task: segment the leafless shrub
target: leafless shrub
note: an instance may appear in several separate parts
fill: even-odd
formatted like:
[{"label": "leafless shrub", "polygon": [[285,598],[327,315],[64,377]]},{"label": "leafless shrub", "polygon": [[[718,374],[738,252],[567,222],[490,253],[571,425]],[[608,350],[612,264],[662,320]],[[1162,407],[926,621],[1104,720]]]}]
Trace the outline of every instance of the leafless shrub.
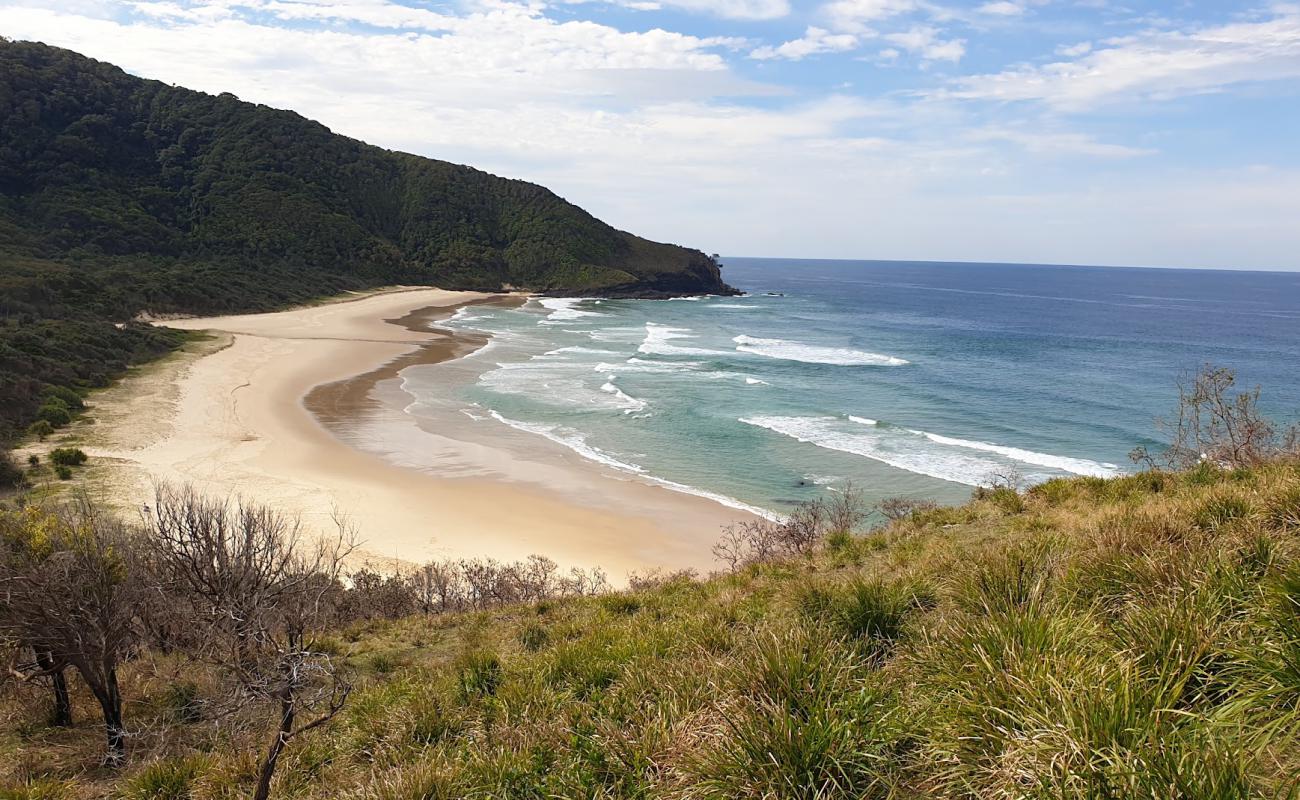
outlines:
[{"label": "leafless shrub", "polygon": [[340,593],[343,560],[353,547],[351,532],[341,523],[338,536],[308,542],[297,520],[256,505],[208,499],[187,488],[161,487],[157,489],[153,511],[147,516],[145,530],[152,551],[156,591],[174,599],[176,610],[190,620],[198,632],[197,655],[213,660],[229,680],[233,708],[259,702],[274,707],[277,720],[274,736],[259,766],[254,800],[266,800],[282,751],[295,736],[329,722],[343,707],[352,688],[330,657],[315,645],[318,635],[333,618]]},{"label": "leafless shrub", "polygon": [[1026,481],[1020,469],[1014,465],[1009,465],[1004,468],[990,472],[984,479],[982,483],[977,489],[977,497],[981,490],[990,490],[994,491],[1006,489],[1019,493],[1025,488]]},{"label": "leafless shrub", "polygon": [[659,568],[653,568],[643,572],[633,572],[628,575],[628,589],[633,592],[638,592],[661,587],[667,584],[681,582],[692,582],[698,580],[698,574],[694,569],[666,570]]},{"label": "leafless shrub", "polygon": [[847,482],[826,500],[826,514],[828,531],[838,533],[850,533],[857,529],[869,514],[869,509],[861,489],[851,482]]},{"label": "leafless shrub", "polygon": [[1169,435],[1171,444],[1161,453],[1152,453],[1145,447],[1136,448],[1129,456],[1133,461],[1151,468],[1187,469],[1204,462],[1226,468],[1251,467],[1282,458],[1300,456],[1300,426],[1294,424],[1281,431],[1276,423],[1262,414],[1258,407],[1260,387],[1242,392],[1235,391],[1236,379],[1234,370],[1206,363],[1192,378],[1178,382],[1178,405],[1174,418],[1157,420],[1157,426]]},{"label": "leafless shrub", "polygon": [[780,553],[778,523],[762,519],[730,523],[722,529],[722,535],[712,548],[712,552],[716,559],[723,562],[733,571],[746,565],[770,560]]},{"label": "leafless shrub", "polygon": [[875,509],[890,522],[895,522],[909,517],[919,511],[933,510],[939,506],[934,501],[909,498],[905,497],[890,497],[882,500],[876,504]]},{"label": "leafless shrub", "polygon": [[406,572],[385,576],[365,568],[349,576],[339,602],[339,614],[347,619],[395,618],[415,613],[436,614],[467,610],[480,610],[516,603],[531,603],[554,598],[595,595],[609,590],[606,574],[598,569],[585,570],[574,568],[564,574],[553,560],[539,555],[531,555],[522,561],[502,562],[490,558],[432,561]]},{"label": "leafless shrub", "polygon": [[406,580],[412,591],[418,608],[424,614],[445,613],[463,608],[465,600],[464,595],[465,590],[457,562],[452,561],[433,561],[420,566],[406,576]]}]

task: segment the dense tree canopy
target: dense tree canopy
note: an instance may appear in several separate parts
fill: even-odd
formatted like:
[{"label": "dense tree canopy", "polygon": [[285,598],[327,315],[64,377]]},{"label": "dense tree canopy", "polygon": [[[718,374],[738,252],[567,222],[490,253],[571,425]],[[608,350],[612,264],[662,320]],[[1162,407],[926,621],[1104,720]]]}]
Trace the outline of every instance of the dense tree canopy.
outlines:
[{"label": "dense tree canopy", "polygon": [[647,241],[608,226],[541,186],[493,176],[473,168],[392,152],[341,136],[297,114],[136,78],[110,65],[43,44],[0,41],[0,442],[33,419],[49,386],[95,386],[129,363],[173,347],[178,338],[129,321],[140,313],[249,311],[272,308],[338,291],[397,282],[492,290],[505,287],[647,296],[726,290],[715,262],[699,251]]}]

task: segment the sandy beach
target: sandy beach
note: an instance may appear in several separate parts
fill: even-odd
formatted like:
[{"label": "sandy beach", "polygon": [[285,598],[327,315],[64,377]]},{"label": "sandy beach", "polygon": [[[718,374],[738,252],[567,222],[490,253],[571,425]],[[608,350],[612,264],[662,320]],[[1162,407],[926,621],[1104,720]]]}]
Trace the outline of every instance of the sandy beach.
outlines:
[{"label": "sandy beach", "polygon": [[[712,501],[671,491],[579,459],[542,441],[521,455],[490,444],[440,436],[419,463],[399,466],[330,432],[359,420],[391,420],[387,435],[410,436],[394,397],[401,368],[459,357],[482,346],[487,340],[429,328],[431,321],[466,303],[511,301],[498,296],[413,288],[276,313],[169,321],[163,325],[211,332],[212,338],[156,365],[147,366],[96,399],[84,442],[110,492],[129,505],[149,502],[156,481],[189,482],[209,493],[241,497],[300,515],[309,529],[331,532],[336,511],[355,525],[370,558],[416,562],[433,558],[485,556],[510,560],[540,552],[564,566],[601,567],[618,583],[632,570],[714,567],[710,549],[721,526],[745,514]],[[466,461],[481,466],[465,478]]]}]

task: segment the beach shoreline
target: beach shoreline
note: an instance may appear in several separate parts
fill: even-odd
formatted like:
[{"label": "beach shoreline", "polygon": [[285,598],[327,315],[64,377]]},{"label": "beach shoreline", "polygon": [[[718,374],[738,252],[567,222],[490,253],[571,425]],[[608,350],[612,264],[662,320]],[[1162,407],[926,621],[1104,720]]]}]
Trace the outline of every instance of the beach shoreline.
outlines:
[{"label": "beach shoreline", "polygon": [[[367,428],[409,438],[416,426],[401,413],[401,403],[383,400],[406,367],[460,358],[486,344],[486,336],[431,327],[430,322],[468,303],[523,302],[519,297],[408,288],[277,313],[165,321],[161,324],[192,331],[211,331],[212,339],[156,369],[145,368],[95,399],[83,437],[106,491],[124,507],[147,505],[157,482],[189,483],[209,494],[241,498],[299,516],[308,530],[329,534],[338,515],[356,528],[367,556],[379,566],[448,558],[520,559],[534,553],[550,557],[563,567],[603,568],[617,584],[633,571],[714,568],[711,547],[723,525],[748,515],[706,499],[678,493],[537,447],[522,455],[478,442],[423,432],[431,440],[421,464],[393,464],[356,435]],[[467,477],[461,466],[468,461],[487,466]]]}]

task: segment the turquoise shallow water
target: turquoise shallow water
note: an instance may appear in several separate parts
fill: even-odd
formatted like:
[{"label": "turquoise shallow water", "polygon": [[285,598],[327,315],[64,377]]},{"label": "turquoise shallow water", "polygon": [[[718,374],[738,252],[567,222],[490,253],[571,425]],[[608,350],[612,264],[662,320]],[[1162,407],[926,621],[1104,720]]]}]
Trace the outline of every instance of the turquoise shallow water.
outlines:
[{"label": "turquoise shallow water", "polygon": [[1177,379],[1207,360],[1236,368],[1243,382],[1263,384],[1269,410],[1285,418],[1300,410],[1300,274],[1034,266],[729,259],[723,275],[749,296],[665,301],[545,299],[514,309],[470,307],[447,324],[493,334],[492,344],[462,364],[463,380],[440,380],[434,371],[407,370],[403,387],[417,398],[410,414],[457,408],[479,424],[504,425],[563,444],[588,459],[674,487],[777,513],[850,479],[874,497],[904,494],[956,503],[992,473],[1014,469],[1032,483],[1060,474],[1112,475],[1130,468],[1125,455],[1137,444],[1156,445],[1154,417],[1169,411]]}]

